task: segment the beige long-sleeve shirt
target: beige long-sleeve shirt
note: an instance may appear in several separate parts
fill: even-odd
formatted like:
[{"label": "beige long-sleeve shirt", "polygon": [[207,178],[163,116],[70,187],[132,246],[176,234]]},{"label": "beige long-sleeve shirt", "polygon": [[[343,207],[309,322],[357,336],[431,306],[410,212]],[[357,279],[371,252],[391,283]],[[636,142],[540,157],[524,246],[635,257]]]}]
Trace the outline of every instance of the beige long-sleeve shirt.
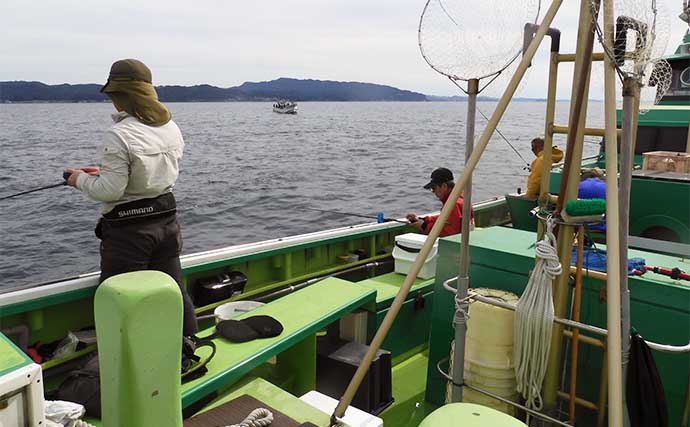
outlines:
[{"label": "beige long-sleeve shirt", "polygon": [[108,213],[117,205],[136,200],[155,197],[171,191],[179,174],[179,162],[183,155],[184,142],[180,129],[172,120],[159,127],[150,126],[142,123],[125,112],[113,114],[114,125],[107,131],[105,141],[101,148],[102,162],[99,176],[93,176],[83,173],[77,177],[76,187],[92,199],[103,202],[101,210],[103,214]]}]

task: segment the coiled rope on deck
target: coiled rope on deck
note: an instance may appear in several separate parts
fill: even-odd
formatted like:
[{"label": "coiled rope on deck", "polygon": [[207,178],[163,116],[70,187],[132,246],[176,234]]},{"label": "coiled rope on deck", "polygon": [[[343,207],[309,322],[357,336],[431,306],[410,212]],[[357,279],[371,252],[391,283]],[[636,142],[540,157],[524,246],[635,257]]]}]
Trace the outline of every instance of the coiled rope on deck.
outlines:
[{"label": "coiled rope on deck", "polygon": [[225,427],[264,427],[270,425],[273,421],[273,415],[268,409],[262,408],[257,408],[250,413],[243,421],[238,424],[234,424]]},{"label": "coiled rope on deck", "polygon": [[519,300],[516,307],[514,326],[514,349],[515,371],[518,391],[526,401],[525,405],[532,409],[541,410],[543,406],[541,388],[548,362],[554,316],[554,309],[552,295],[552,280],[561,274],[562,268],[557,255],[556,246],[556,239],[553,233],[554,222],[550,217],[547,221],[547,229],[543,239],[536,243],[535,253],[536,257],[535,267],[530,277],[526,288]]}]

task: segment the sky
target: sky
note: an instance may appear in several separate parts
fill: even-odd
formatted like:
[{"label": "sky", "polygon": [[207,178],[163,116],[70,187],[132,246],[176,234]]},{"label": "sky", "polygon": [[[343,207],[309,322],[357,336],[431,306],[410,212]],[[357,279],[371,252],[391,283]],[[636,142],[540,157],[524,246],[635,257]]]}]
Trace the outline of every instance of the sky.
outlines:
[{"label": "sky", "polygon": [[[432,95],[457,95],[462,93],[449,80],[432,69],[421,55],[418,40],[418,27],[425,0],[292,0],[249,2],[222,0],[151,0],[145,1],[55,0],[1,0],[0,5],[0,26],[3,30],[0,46],[0,81],[17,80],[40,81],[48,84],[104,83],[113,60],[136,57],[152,68],[155,85],[182,85],[209,84],[221,87],[237,86],[246,81],[264,81],[284,77],[377,83]],[[546,90],[548,43],[543,43],[518,94],[525,97],[544,97]],[[579,6],[579,1],[565,0],[552,26],[562,32],[561,53],[574,52]],[[681,10],[682,0],[657,0],[667,16],[669,39],[666,52],[673,52],[688,26],[677,17]],[[446,1],[462,5],[483,4],[492,1],[501,6],[495,14],[513,10],[525,1],[466,0]],[[564,64],[558,92],[559,98],[568,98],[572,69]],[[542,16],[548,4],[542,1]]]}]

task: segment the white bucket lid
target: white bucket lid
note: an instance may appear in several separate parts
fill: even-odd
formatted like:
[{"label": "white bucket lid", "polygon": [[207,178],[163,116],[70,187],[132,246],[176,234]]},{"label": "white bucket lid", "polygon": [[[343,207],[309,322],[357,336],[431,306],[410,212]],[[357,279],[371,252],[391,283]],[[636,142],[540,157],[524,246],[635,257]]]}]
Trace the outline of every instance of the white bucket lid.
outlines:
[{"label": "white bucket lid", "polygon": [[265,304],[261,302],[251,301],[235,301],[219,305],[214,311],[214,315],[218,321],[224,320],[228,320],[236,317],[242,314],[253,310]]}]

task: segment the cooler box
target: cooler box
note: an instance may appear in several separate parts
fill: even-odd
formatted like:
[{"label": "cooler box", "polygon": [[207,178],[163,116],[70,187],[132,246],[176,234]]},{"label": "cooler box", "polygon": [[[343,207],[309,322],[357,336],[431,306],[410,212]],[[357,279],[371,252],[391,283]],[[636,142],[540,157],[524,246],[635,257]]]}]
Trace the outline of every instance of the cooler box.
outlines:
[{"label": "cooler box", "polygon": [[[410,271],[410,267],[415,260],[426,239],[427,236],[414,233],[407,233],[395,237],[395,246],[393,250],[393,255],[395,262],[395,267],[394,271],[397,273],[406,274]],[[428,279],[435,276],[438,247],[438,239],[434,245],[427,258],[417,277],[423,279]]]}]

